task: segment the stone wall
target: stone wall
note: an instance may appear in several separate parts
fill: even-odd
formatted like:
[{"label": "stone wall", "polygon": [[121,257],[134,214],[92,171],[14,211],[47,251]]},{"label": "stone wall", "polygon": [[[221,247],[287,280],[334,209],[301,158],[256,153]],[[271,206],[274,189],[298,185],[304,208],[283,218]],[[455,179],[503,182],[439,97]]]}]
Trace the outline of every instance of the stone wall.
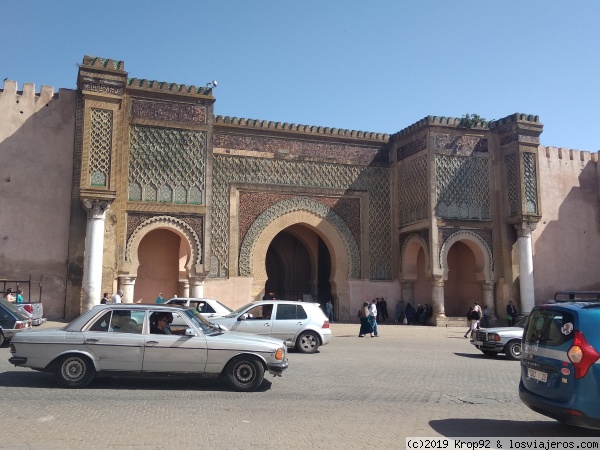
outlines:
[{"label": "stone wall", "polygon": [[557,290],[600,290],[600,280],[598,276],[598,267],[600,267],[600,226],[598,154],[583,151],[539,146],[538,154],[542,217],[532,235],[533,243],[536,304],[540,304],[553,297]]},{"label": "stone wall", "polygon": [[[30,277],[34,280],[42,279],[42,300],[47,318],[64,318],[65,290],[69,227],[76,94],[74,90],[61,89],[56,94],[51,86],[42,86],[40,92],[36,93],[34,84],[24,83],[22,91],[17,91],[17,82],[8,80],[0,94],[0,278],[25,280]],[[32,300],[38,300],[39,291],[37,285],[32,291]]]}]

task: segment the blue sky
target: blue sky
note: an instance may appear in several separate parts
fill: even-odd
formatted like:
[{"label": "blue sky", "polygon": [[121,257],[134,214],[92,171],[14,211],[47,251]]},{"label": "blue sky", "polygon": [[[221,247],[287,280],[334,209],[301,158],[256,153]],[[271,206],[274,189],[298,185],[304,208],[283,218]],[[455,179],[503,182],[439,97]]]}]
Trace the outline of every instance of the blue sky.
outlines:
[{"label": "blue sky", "polygon": [[544,127],[541,144],[593,151],[600,150],[597,131],[600,120],[600,38],[598,30],[600,2],[539,0],[391,1],[384,0],[208,1],[201,0],[160,2],[63,0],[59,2],[25,0],[2,2],[0,77],[23,82],[67,88],[76,87],[77,65],[87,55],[123,60],[130,77],[199,85],[217,79],[215,114],[377,132],[394,133],[429,115],[460,117],[468,113],[495,120],[516,112],[539,115]]}]

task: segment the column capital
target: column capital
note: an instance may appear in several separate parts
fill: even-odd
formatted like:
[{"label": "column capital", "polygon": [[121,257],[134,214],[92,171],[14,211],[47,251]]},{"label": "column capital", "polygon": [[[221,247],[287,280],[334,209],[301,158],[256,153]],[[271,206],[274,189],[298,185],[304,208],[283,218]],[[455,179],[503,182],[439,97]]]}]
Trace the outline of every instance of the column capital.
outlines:
[{"label": "column capital", "polygon": [[520,222],[513,225],[517,232],[518,237],[531,237],[531,233],[535,230],[537,223],[535,222],[529,222],[523,221],[525,222]]},{"label": "column capital", "polygon": [[88,218],[104,218],[105,213],[111,205],[112,201],[96,199],[84,198],[82,201],[82,208],[86,211]]},{"label": "column capital", "polygon": [[495,282],[483,281],[480,283],[482,287],[482,290],[493,290],[494,288]]},{"label": "column capital", "polygon": [[430,283],[431,281],[432,286],[437,287],[443,287],[444,285],[444,280],[442,276],[434,276],[430,278]]}]

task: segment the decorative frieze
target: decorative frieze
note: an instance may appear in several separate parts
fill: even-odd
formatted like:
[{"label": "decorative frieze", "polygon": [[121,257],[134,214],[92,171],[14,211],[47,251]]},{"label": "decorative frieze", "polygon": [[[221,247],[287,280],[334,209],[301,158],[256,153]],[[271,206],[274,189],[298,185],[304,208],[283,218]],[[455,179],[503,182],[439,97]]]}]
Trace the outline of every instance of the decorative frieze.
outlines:
[{"label": "decorative frieze", "polygon": [[388,163],[388,153],[380,148],[342,144],[338,144],[280,138],[275,138],[260,136],[227,134],[218,132],[213,134],[213,148],[233,149],[276,154],[285,154],[288,159],[304,159],[327,160],[368,165],[374,162]]},{"label": "decorative frieze", "polygon": [[427,156],[422,156],[407,162],[398,164],[397,169],[397,187],[398,209],[398,216],[399,224],[403,225],[425,219],[429,216],[429,194],[427,174]]},{"label": "decorative frieze", "polygon": [[83,81],[80,88],[84,91],[95,92],[95,93],[108,94],[118,96],[122,96],[124,92],[124,87],[116,85],[110,85],[98,82],[88,81]]},{"label": "decorative frieze", "polygon": [[451,150],[461,155],[469,155],[474,152],[488,152],[488,139],[483,137],[470,135],[465,135],[446,133],[435,133],[435,149]]},{"label": "decorative frieze", "polygon": [[93,187],[108,187],[110,173],[112,146],[113,113],[111,110],[91,109],[90,146],[89,173],[90,180],[89,184]]},{"label": "decorative frieze", "polygon": [[141,100],[132,100],[131,112],[133,119],[142,119],[158,121],[175,122],[201,124],[205,124],[207,115],[206,111],[206,107],[192,104],[182,103],[177,103],[161,102]]},{"label": "decorative frieze", "polygon": [[539,136],[526,135],[513,133],[500,138],[500,145],[502,146],[510,144],[511,142],[520,141],[518,142],[529,143],[539,145]]},{"label": "decorative frieze", "polygon": [[538,204],[537,181],[537,154],[524,151],[523,156],[524,193],[525,195],[525,213],[534,215],[538,214]]},{"label": "decorative frieze", "polygon": [[402,146],[397,149],[397,160],[400,161],[406,158],[426,149],[427,147],[427,134],[423,134],[417,137],[412,141]]}]

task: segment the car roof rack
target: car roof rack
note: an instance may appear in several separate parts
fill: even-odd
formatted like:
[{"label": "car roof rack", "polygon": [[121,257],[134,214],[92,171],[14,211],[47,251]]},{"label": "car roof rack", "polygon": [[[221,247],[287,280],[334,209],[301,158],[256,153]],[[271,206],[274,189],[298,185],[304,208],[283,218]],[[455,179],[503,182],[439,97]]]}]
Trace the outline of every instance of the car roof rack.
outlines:
[{"label": "car roof rack", "polygon": [[554,302],[571,302],[575,301],[580,302],[600,302],[600,291],[558,291],[554,296]]}]

